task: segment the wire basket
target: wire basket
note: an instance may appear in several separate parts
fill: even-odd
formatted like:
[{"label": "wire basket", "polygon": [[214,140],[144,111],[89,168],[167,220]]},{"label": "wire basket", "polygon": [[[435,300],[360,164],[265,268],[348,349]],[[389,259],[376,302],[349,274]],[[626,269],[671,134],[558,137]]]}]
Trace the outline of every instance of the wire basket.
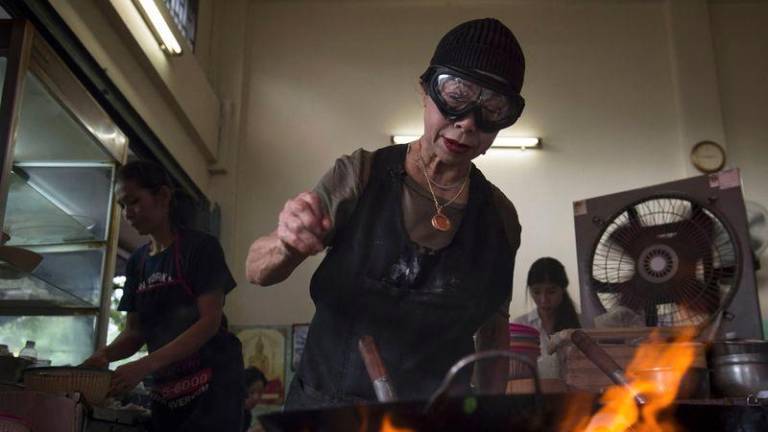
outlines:
[{"label": "wire basket", "polygon": [[19,381],[23,370],[33,362],[25,358],[22,358],[10,356],[0,356],[0,381],[15,383]]},{"label": "wire basket", "polygon": [[91,405],[97,405],[103,402],[109,391],[111,383],[112,374],[110,370],[102,369],[67,367],[44,367],[24,370],[24,384],[28,390],[52,393],[64,393],[79,392]]},{"label": "wire basket", "polygon": [[0,432],[30,432],[31,430],[23,419],[17,417],[9,414],[0,413]]}]

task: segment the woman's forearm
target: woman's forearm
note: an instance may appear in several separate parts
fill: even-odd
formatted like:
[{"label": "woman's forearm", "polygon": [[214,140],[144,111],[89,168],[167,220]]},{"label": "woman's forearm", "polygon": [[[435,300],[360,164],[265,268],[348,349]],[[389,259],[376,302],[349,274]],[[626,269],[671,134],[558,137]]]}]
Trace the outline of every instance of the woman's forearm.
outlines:
[{"label": "woman's forearm", "polygon": [[276,231],[268,235],[257,239],[250,247],[246,263],[246,276],[251,283],[262,286],[266,286],[278,283],[286,279],[294,270],[306,257],[294,251],[289,251],[277,236]]},{"label": "woman's forearm", "polygon": [[[505,392],[509,368],[509,359],[503,358],[483,361],[476,363],[477,373],[477,383],[482,392],[497,394]],[[500,314],[496,314],[477,332],[476,339],[476,351],[495,350],[507,350],[509,346],[509,335],[507,323],[507,318]]]},{"label": "woman's forearm", "polygon": [[144,344],[143,338],[135,330],[126,329],[118,335],[116,339],[110,344],[102,349],[105,356],[108,361],[111,362],[124,359],[136,353]]}]

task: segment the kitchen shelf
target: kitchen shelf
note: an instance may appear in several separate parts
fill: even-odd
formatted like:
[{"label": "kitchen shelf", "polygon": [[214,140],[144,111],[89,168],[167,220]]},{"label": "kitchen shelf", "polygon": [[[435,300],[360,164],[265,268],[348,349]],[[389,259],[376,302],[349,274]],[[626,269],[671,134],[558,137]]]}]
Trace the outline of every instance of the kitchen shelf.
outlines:
[{"label": "kitchen shelf", "polygon": [[99,308],[90,306],[63,306],[59,304],[44,301],[34,302],[30,302],[4,301],[0,300],[0,316],[64,316],[81,315],[96,316],[99,312]]},{"label": "kitchen shelf", "polygon": [[75,310],[98,310],[98,304],[94,304],[54,285],[32,274],[19,272],[6,263],[1,263],[0,268],[0,308],[6,315],[9,310],[12,315],[21,315],[25,309],[38,310],[57,308],[64,308],[70,311]]},{"label": "kitchen shelf", "polygon": [[84,244],[47,246],[32,246],[27,249],[41,255],[42,260],[31,273],[26,273],[13,267],[10,263],[0,262],[0,302],[12,300],[17,304],[42,301],[47,305],[60,305],[61,307],[94,308],[100,304],[101,297],[102,271],[106,250],[105,246],[96,247],[93,242]]},{"label": "kitchen shelf", "polygon": [[93,352],[94,347],[104,344],[109,324],[114,256],[118,241],[118,211],[114,203],[115,170],[128,158],[128,138],[70,68],[36,30],[31,22],[22,19],[0,20],[0,48],[9,58],[0,57],[0,80],[4,89],[0,114],[0,153],[4,154],[5,162],[0,169],[0,227],[9,237],[4,244],[36,252],[43,258],[32,271],[33,256],[24,262],[24,252],[16,251],[3,256],[20,267],[15,269],[0,260],[0,334],[18,349],[27,340],[36,340],[54,364],[76,364]]},{"label": "kitchen shelf", "polygon": [[[88,178],[78,178],[84,186],[97,190],[81,194],[80,199],[60,193],[56,188],[62,184],[55,178],[46,178],[45,172],[57,168],[24,168],[16,167],[11,174],[5,221],[5,232],[11,236],[8,245],[24,246],[35,245],[50,245],[101,241],[105,240],[106,208],[93,208],[93,201],[88,202],[89,195],[100,192],[106,203],[109,198],[109,191],[103,191],[110,186],[110,180],[105,178],[101,185],[90,182]],[[66,170],[59,173],[59,177],[69,171],[76,170],[80,176],[94,169],[60,168]],[[75,209],[79,214],[72,215],[63,209],[68,207]],[[90,172],[92,176],[101,174]],[[36,174],[31,177],[28,172]]]}]

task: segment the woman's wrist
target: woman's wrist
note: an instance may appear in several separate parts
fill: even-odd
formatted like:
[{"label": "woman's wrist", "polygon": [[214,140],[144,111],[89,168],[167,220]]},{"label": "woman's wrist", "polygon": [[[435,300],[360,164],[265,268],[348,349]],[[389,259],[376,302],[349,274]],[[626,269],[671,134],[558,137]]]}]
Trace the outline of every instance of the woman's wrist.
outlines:
[{"label": "woman's wrist", "polygon": [[157,364],[153,355],[149,353],[149,355],[142,357],[134,362],[141,367],[145,371],[147,375],[155,372],[159,368]]},{"label": "woman's wrist", "polygon": [[109,363],[110,362],[114,360],[110,357],[110,355],[109,346],[105,346],[97,350],[95,354],[93,355],[103,359]]}]

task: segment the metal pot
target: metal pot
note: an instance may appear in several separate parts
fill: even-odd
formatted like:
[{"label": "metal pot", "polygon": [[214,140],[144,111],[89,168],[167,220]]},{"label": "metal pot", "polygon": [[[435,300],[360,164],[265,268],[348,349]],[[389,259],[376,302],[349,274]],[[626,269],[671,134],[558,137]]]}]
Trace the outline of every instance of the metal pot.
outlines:
[{"label": "metal pot", "polygon": [[715,357],[712,361],[713,386],[724,396],[733,397],[740,397],[757,394],[761,391],[768,390],[768,354],[752,354],[734,354]]},{"label": "metal pot", "polygon": [[725,340],[713,342],[710,348],[710,355],[713,359],[722,356],[736,354],[768,354],[768,341],[763,340],[741,339],[734,339],[730,340]]},{"label": "metal pot", "polygon": [[[676,394],[676,399],[680,400],[695,399],[703,399],[709,397],[709,372],[706,368],[696,367],[690,367],[685,373],[681,379]],[[638,378],[650,381],[655,383],[657,389],[660,393],[670,391],[675,379],[676,372],[671,368],[658,367],[652,368],[636,370],[627,375],[632,378]]]}]

